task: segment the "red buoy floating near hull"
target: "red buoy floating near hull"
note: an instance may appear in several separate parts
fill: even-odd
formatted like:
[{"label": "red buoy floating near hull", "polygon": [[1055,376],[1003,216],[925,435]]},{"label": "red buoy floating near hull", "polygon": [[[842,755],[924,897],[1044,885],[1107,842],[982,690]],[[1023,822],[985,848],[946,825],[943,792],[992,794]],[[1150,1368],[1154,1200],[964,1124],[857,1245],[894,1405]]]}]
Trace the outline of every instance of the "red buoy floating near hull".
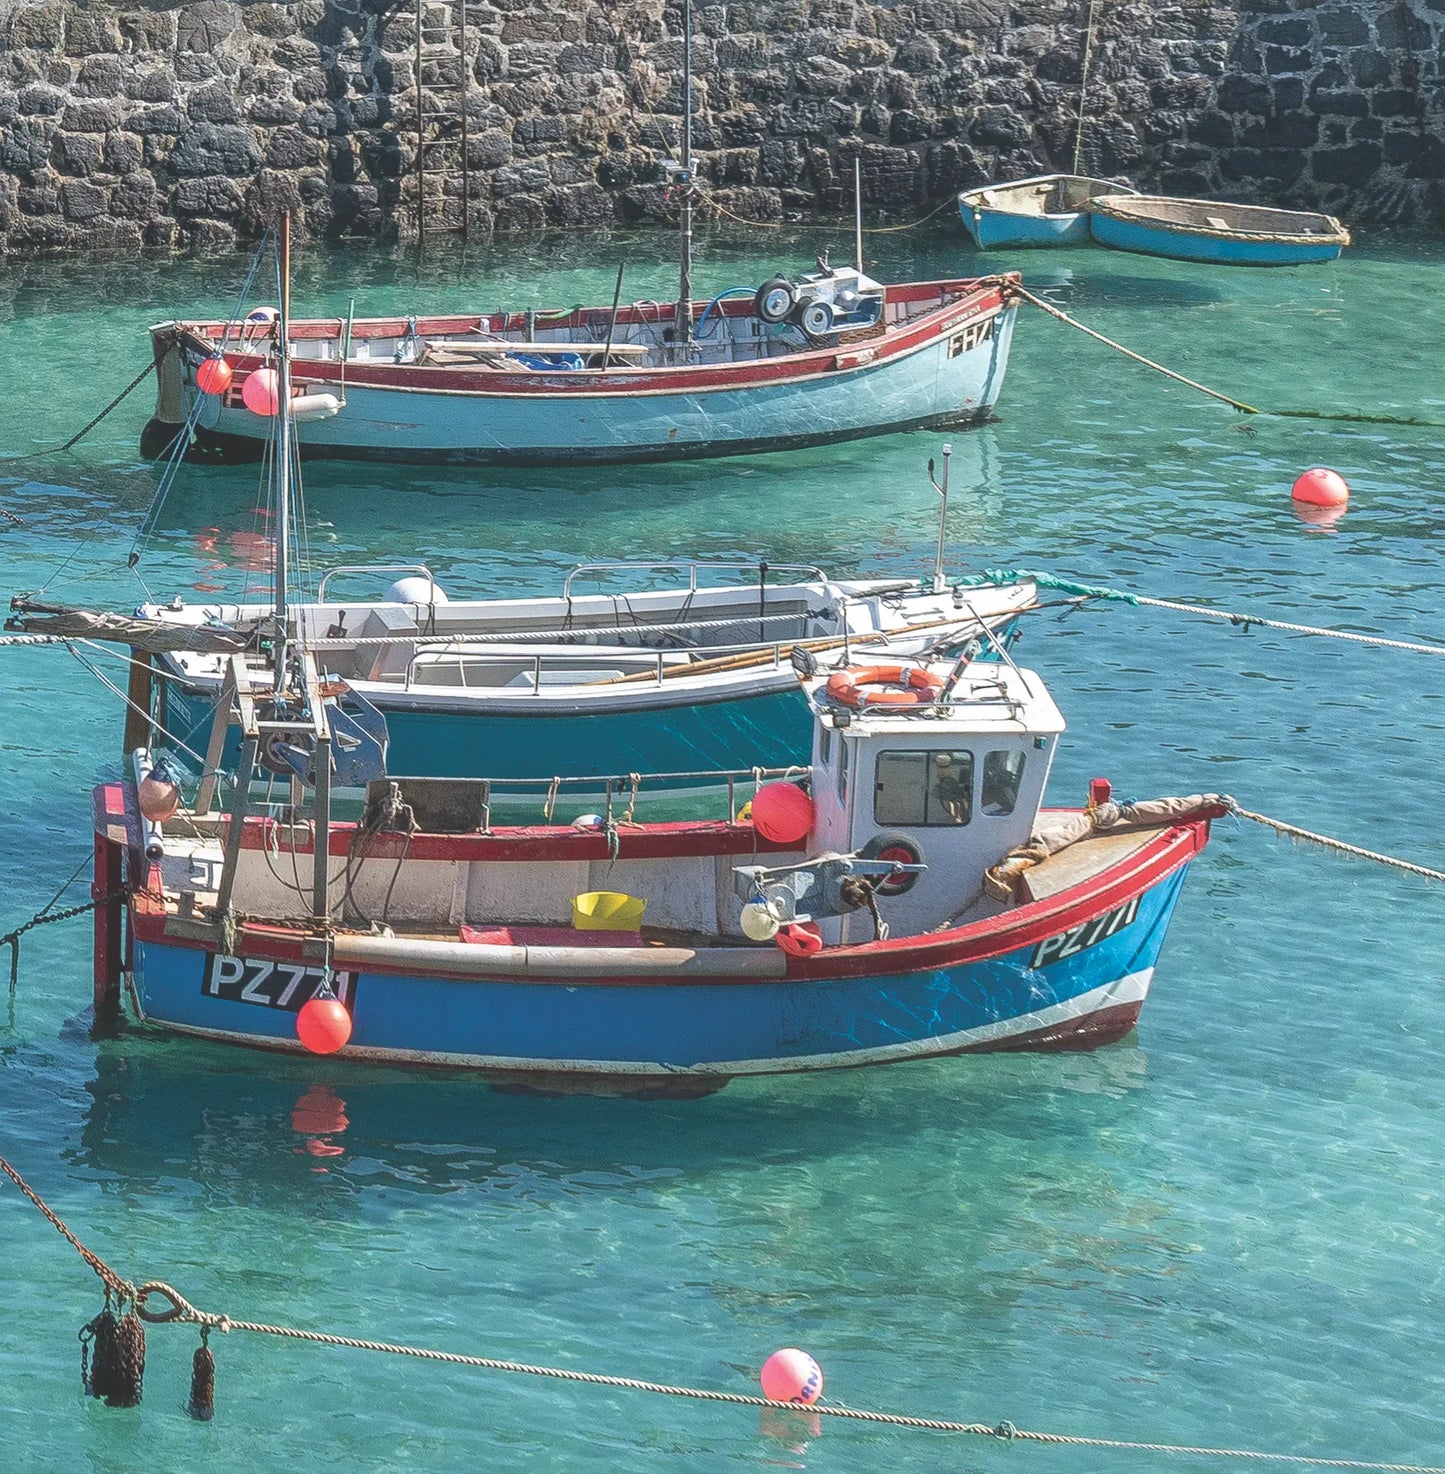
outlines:
[{"label": "red buoy floating near hull", "polygon": [[233,376],[232,368],[223,357],[215,357],[204,360],[196,369],[196,382],[199,389],[207,395],[218,396],[224,394],[230,387]]},{"label": "red buoy floating near hull", "polygon": [[297,1035],[304,1047],[313,1054],[327,1055],[337,1052],[347,1044],[352,1031],[352,1019],[344,1005],[334,997],[311,998],[298,1012],[296,1026]]}]

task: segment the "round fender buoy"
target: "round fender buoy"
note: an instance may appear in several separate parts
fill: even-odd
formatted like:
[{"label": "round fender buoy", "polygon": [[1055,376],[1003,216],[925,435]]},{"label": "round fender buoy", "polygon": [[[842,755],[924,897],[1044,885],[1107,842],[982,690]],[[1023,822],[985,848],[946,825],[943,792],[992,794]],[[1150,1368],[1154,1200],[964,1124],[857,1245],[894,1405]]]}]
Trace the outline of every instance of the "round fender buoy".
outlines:
[{"label": "round fender buoy", "polygon": [[263,417],[276,415],[279,408],[279,377],[275,369],[263,368],[250,373],[242,384],[242,399],[245,407],[253,413]]},{"label": "round fender buoy", "polygon": [[309,1052],[320,1055],[328,1055],[336,1052],[345,1046],[352,1032],[351,1016],[343,1004],[334,997],[309,999],[297,1014],[296,1030],[300,1041]]},{"label": "round fender buoy", "polygon": [[233,372],[228,362],[221,356],[205,359],[196,369],[196,382],[199,389],[207,395],[220,396],[228,390],[232,382]]},{"label": "round fender buoy", "polygon": [[797,1348],[784,1348],[770,1355],[761,1369],[760,1380],[764,1396],[773,1401],[805,1405],[815,1403],[821,1395],[823,1386],[823,1372],[812,1356]]},{"label": "round fender buoy", "polygon": [[752,801],[751,818],[757,832],[770,841],[787,844],[800,842],[809,834],[814,821],[814,806],[810,797],[793,782],[779,781],[760,786]]},{"label": "round fender buoy", "polygon": [[279,311],[275,308],[262,306],[253,309],[246,315],[244,322],[252,324],[266,324],[273,323],[279,320]]},{"label": "round fender buoy", "polygon": [[[892,861],[896,864],[923,864],[923,854],[917,843],[909,835],[889,832],[877,835],[863,846],[859,853],[863,859]],[[907,893],[917,882],[919,873],[910,871],[897,871],[877,881],[874,887],[877,896],[894,897]]]},{"label": "round fender buoy", "polygon": [[448,597],[444,589],[435,580],[419,575],[411,575],[395,581],[386,591],[385,601],[395,603],[429,605],[448,603]]},{"label": "round fender buoy", "polygon": [[572,828],[579,830],[590,830],[604,827],[605,823],[604,816],[594,813],[588,813],[577,816],[572,822]]},{"label": "round fender buoy", "polygon": [[172,818],[179,808],[181,800],[181,789],[170,777],[165,768],[161,767],[158,772],[154,770],[141,782],[137,790],[137,803],[143,817],[152,823],[163,823]]},{"label": "round fender buoy", "polygon": [[1330,468],[1316,467],[1305,471],[1295,481],[1290,494],[1294,501],[1320,507],[1342,507],[1349,501],[1350,489],[1344,478]]},{"label": "round fender buoy", "polygon": [[766,899],[755,899],[745,904],[741,909],[739,923],[744,935],[750,940],[760,942],[772,940],[780,933],[780,919],[775,908]]}]

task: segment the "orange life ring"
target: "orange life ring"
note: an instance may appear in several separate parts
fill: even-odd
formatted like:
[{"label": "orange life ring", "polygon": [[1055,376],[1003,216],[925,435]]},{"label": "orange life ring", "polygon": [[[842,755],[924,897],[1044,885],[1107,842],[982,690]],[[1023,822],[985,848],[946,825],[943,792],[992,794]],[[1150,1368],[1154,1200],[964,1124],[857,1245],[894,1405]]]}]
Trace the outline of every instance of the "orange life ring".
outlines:
[{"label": "orange life ring", "polygon": [[[831,675],[826,686],[827,695],[840,704],[855,709],[877,706],[900,707],[915,707],[934,704],[945,685],[942,678],[918,666],[863,665],[845,668]],[[902,687],[895,690],[867,691],[859,688],[871,686]]]}]

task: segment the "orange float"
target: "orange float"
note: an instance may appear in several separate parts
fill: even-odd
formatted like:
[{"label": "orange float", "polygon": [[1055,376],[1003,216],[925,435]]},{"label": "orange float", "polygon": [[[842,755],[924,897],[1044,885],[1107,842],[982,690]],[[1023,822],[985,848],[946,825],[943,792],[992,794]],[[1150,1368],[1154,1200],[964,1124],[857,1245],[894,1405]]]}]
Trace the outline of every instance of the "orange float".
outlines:
[{"label": "orange float", "polygon": [[[933,705],[943,690],[944,679],[925,669],[915,666],[864,665],[845,668],[831,675],[826,686],[827,695],[839,704],[855,709],[878,706],[891,707],[913,707]],[[863,687],[896,687],[900,689],[867,690]]]}]

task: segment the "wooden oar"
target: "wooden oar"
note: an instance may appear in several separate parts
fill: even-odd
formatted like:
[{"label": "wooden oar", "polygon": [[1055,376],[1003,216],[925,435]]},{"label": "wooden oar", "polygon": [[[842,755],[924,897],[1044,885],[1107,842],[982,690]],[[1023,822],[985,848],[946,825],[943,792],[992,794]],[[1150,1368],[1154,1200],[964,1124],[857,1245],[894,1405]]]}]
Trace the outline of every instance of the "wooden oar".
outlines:
[{"label": "wooden oar", "polygon": [[[953,618],[908,624],[891,631],[853,634],[845,637],[818,637],[787,642],[790,648],[796,646],[815,652],[855,645],[871,649],[901,635],[932,629],[955,627],[965,623],[968,616],[962,612]],[[773,646],[763,650],[752,650],[684,665],[663,667],[663,680],[732,671],[772,663],[774,659]],[[658,680],[657,673],[650,671],[615,677],[586,684],[633,684]],[[981,616],[973,616],[975,622],[982,627],[987,623]]]}]

